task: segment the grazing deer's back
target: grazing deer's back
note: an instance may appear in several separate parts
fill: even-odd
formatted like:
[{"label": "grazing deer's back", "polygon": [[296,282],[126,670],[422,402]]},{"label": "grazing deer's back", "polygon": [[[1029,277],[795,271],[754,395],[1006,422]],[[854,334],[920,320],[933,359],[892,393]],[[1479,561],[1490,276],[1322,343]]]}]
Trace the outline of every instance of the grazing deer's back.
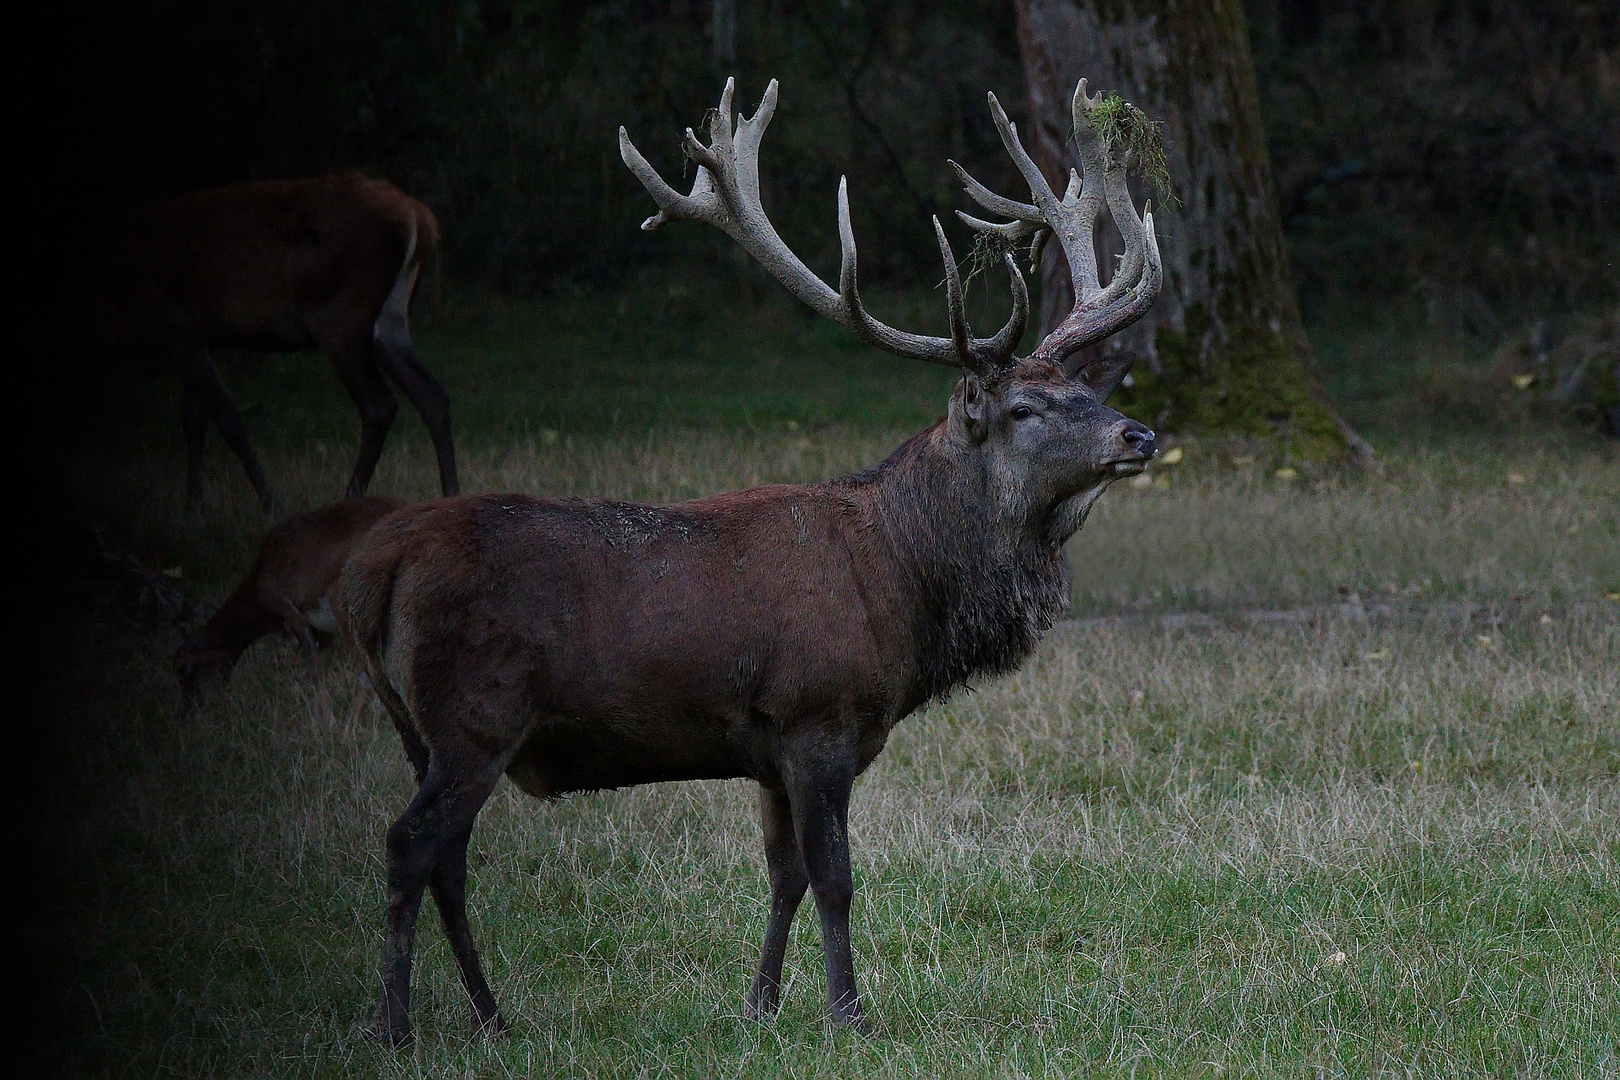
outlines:
[{"label": "grazing deer's back", "polygon": [[438,246],[438,223],[428,208],[390,184],[353,172],[318,178],[265,181],[195,193],[135,212],[130,218],[116,246],[95,275],[98,334],[108,343],[161,344],[190,334],[216,344],[283,349],[309,347],[313,342],[303,313],[342,301],[369,309],[363,320],[375,317],[408,256],[419,263]]},{"label": "grazing deer's back", "polygon": [[366,532],[381,519],[405,505],[402,500],[378,495],[342,500],[290,518],[273,528],[267,535],[252,575],[263,598],[281,597],[303,610],[320,604],[330,588],[334,585],[345,562]]}]

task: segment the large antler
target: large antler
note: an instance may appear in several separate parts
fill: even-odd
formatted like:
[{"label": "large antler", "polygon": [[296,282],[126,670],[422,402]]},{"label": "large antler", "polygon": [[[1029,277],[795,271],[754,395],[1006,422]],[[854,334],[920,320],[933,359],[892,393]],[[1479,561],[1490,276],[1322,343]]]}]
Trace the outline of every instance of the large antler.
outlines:
[{"label": "large antler", "polygon": [[[1102,99],[1086,95],[1086,80],[1079,81],[1072,105],[1074,130],[1083,169],[1083,179],[1072,170],[1063,200],[1056,199],[1041,172],[1021,145],[1016,130],[992,92],[988,97],[993,117],[1004,144],[1030,188],[1034,205],[1009,200],[986,189],[954,161],[950,162],[969,196],[990,212],[1015,220],[1001,224],[987,222],[958,211],[958,216],[978,233],[998,235],[1011,244],[1032,236],[1031,259],[1037,264],[1045,241],[1054,234],[1065,255],[1074,284],[1075,309],[1035,349],[1030,358],[1060,363],[1073,353],[1118,332],[1142,316],[1155,299],[1162,283],[1162,267],[1149,206],[1138,218],[1125,183],[1130,153],[1125,147],[1108,145],[1099,135],[1094,113]],[[1096,220],[1105,201],[1126,245],[1123,260],[1106,289],[1099,284],[1094,235]]]},{"label": "large antler", "polygon": [[673,219],[686,218],[706,222],[732,237],[793,295],[820,314],[848,328],[870,344],[894,354],[988,374],[1008,364],[1024,330],[1028,312],[1027,287],[1009,251],[1003,253],[1011,282],[1014,309],[1006,325],[990,339],[973,338],[968,326],[957,264],[937,215],[933,220],[945,267],[951,338],[916,335],[887,326],[866,312],[858,295],[855,244],[849,213],[846,180],[840,179],[838,205],[842,259],[838,291],[819,279],[781,240],[765,213],[760,200],[758,158],[760,142],[776,107],[778,84],[772,79],[753,118],[736,117],[735,134],[732,125],[733,80],[728,78],[718,109],[709,120],[710,144],[705,146],[688,127],[682,149],[698,167],[691,193],[684,196],[669,186],[633,145],[622,125],[618,134],[622,158],[659,206],[659,212],[642,223],[643,230],[653,230]]}]

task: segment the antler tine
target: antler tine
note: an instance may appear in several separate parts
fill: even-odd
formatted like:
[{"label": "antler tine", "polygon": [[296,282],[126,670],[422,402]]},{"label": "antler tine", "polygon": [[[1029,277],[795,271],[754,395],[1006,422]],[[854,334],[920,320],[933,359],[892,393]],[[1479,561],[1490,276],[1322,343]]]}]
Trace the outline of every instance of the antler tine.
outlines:
[{"label": "antler tine", "polygon": [[1145,250],[1139,279],[1111,302],[1101,307],[1077,308],[1035,348],[1030,358],[1060,364],[1075,352],[1104,339],[1132,324],[1146,312],[1156,298],[1162,283],[1162,262],[1149,209],[1142,217]]},{"label": "antler tine", "polygon": [[1007,325],[991,339],[974,339],[968,331],[957,266],[936,218],[935,223],[947,267],[952,334],[951,339],[911,334],[888,326],[869,315],[859,301],[854,237],[848,207],[847,184],[841,177],[839,191],[839,225],[842,254],[839,288],[836,292],[807,268],[780,238],[761,207],[757,156],[763,134],[775,111],[778,83],[772,79],[753,118],[738,117],[734,134],[730,109],[735,82],[728,79],[717,113],[709,124],[710,144],[704,145],[689,127],[682,140],[683,150],[699,167],[690,195],[683,196],[668,185],[632,144],[623,126],[620,130],[620,155],[659,206],[659,213],[647,219],[642,228],[652,230],[677,217],[703,221],[728,234],[795,296],[819,314],[848,328],[870,344],[897,355],[984,372],[1006,365],[1027,319],[1027,289],[1010,258],[1007,262],[1013,277],[1014,312]]},{"label": "antler tine", "polygon": [[975,179],[956,161],[947,158],[947,162],[962,183],[965,193],[981,206],[993,213],[1040,227],[1046,227],[1045,220],[1036,206],[1004,197],[991,191]]},{"label": "antler tine", "polygon": [[[838,220],[841,248],[840,284],[841,310],[835,318],[869,344],[894,354],[951,366],[963,366],[965,362],[954,340],[912,334],[893,328],[871,316],[865,309],[858,292],[858,259],[848,203],[847,178],[841,176],[838,197]],[[957,313],[952,311],[953,335]]]},{"label": "antler tine", "polygon": [[1124,256],[1109,285],[1083,304],[1088,310],[1101,308],[1113,302],[1127,290],[1135,286],[1144,272],[1146,246],[1143,220],[1138,217],[1131,199],[1126,181],[1126,169],[1120,165],[1113,165],[1105,173],[1104,188],[1110,213],[1124,242]]},{"label": "antler tine", "polygon": [[934,215],[932,220],[945,268],[949,321],[953,344],[962,366],[971,368],[976,366],[969,344],[971,335],[966,316],[962,285],[956,260],[938,216]]},{"label": "antler tine", "polygon": [[1035,207],[1045,224],[1055,235],[1069,264],[1077,295],[1088,295],[1098,288],[1094,239],[1095,221],[1101,205],[1101,193],[1096,191],[1089,174],[1073,203],[1061,202],[1055,197],[1038,167],[1021,144],[1016,127],[1009,119],[994,94],[988,96],[993,119],[1007,151],[1030,187]]}]

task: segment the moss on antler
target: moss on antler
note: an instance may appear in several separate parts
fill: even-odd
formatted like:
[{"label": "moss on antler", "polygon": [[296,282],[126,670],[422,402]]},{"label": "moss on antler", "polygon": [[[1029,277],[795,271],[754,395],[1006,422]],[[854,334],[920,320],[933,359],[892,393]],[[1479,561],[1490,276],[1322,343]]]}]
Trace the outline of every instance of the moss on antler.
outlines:
[{"label": "moss on antler", "polygon": [[992,266],[1000,263],[1005,252],[1013,249],[1014,245],[1000,233],[994,232],[976,233],[973,245],[964,263],[964,272],[962,278],[964,293],[974,280],[988,270]]},{"label": "moss on antler", "polygon": [[1104,92],[1089,110],[1089,118],[1096,129],[1104,154],[1120,154],[1129,167],[1154,187],[1169,207],[1180,206],[1170,183],[1161,131],[1162,123],[1152,120],[1140,109],[1113,92]]}]

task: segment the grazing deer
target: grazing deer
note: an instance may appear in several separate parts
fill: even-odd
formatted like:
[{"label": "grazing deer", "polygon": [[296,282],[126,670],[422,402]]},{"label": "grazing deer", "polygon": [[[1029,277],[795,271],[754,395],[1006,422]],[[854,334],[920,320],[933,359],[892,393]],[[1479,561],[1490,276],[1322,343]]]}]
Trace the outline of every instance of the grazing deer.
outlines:
[{"label": "grazing deer", "polygon": [[[425,885],[431,888],[481,1031],[505,1030],[473,943],[464,905],[467,842],[475,817],[503,773],[534,797],[673,780],[748,777],[758,782],[772,905],[746,1009],[754,1018],[775,1014],[789,926],[808,886],[820,914],[830,1013],[835,1022],[863,1025],[848,934],[852,884],[846,821],[851,788],[901,718],[974,677],[1009,671],[1026,658],[1069,601],[1070,574],[1062,547],[1112,480],[1141,472],[1155,451],[1153,432],[1103,405],[1131,362],[1116,353],[1081,366],[1069,358],[1139,318],[1156,297],[1163,274],[1151,220],[1132,208],[1122,156],[1100,141],[1083,81],[1072,105],[1085,173],[1056,198],[992,94],[993,120],[1034,196],[1028,205],[992,194],[956,167],[970,196],[1011,222],[998,225],[961,215],[972,229],[1001,237],[1014,300],[1010,321],[990,339],[971,336],[956,261],[935,218],[946,278],[951,337],[916,336],[880,323],[861,306],[845,184],[838,190],[842,267],[837,290],[817,278],[782,242],[761,208],[757,152],[778,98],[772,81],[754,117],[732,120],[733,83],[728,81],[704,145],[688,128],[683,150],[698,167],[690,196],[671,189],[620,130],[620,154],[660,208],[643,229],[688,217],[724,230],[802,301],[881,350],[963,369],[944,418],[865,472],[819,484],[763,487],[662,507],[492,494],[419,504],[384,521],[361,542],[338,583],[339,619],[401,736],[421,787],[387,835],[386,928],[382,955],[381,1032],[399,1045],[412,1039],[408,1008],[414,928]],[[1080,296],[1073,311],[1027,358],[1014,358],[1029,306],[1010,243],[1051,234],[1065,251]],[[1128,245],[1110,285],[1100,286],[1092,236],[1105,201]]]},{"label": "grazing deer", "polygon": [[319,706],[325,719],[332,720],[320,655],[321,645],[332,640],[337,628],[328,594],[357,542],[377,521],[404,505],[401,500],[383,497],[363,497],[340,501],[288,518],[269,531],[249,572],[199,632],[185,634],[174,659],[187,706],[198,707],[226,683],[235,662],[250,644],[269,634],[283,632],[299,644],[311,662],[316,675]]},{"label": "grazing deer", "polygon": [[209,350],[219,346],[271,351],[319,348],[325,351],[361,415],[361,443],[346,495],[363,495],[398,407],[384,375],[399,386],[423,417],[435,446],[444,495],[459,491],[446,392],[415,355],[408,313],[419,271],[438,243],[438,224],[429,208],[387,183],[351,171],[318,178],[260,182],[192,194],[134,213],[111,253],[91,270],[91,329],[100,350],[139,355],[177,372],[183,381],[183,423],[188,455],[187,506],[194,509],[202,500],[201,455],[210,422],[240,460],[265,509],[273,506],[272,490]]}]

